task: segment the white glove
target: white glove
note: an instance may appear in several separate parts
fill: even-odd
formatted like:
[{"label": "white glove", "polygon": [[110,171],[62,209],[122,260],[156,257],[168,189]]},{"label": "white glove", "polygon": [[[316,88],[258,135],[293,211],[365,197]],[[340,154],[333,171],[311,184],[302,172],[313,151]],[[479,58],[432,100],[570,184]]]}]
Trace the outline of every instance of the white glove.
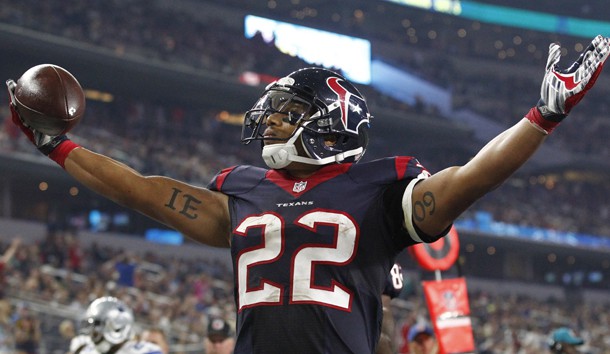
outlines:
[{"label": "white glove", "polygon": [[598,34],[570,67],[566,69],[559,69],[558,64],[561,57],[561,47],[555,43],[550,43],[545,75],[541,87],[541,96],[535,108],[531,110],[525,117],[548,134],[562,121],[584,96],[588,90],[592,88],[603,68],[604,63],[610,53],[610,39]]},{"label": "white glove", "polygon": [[610,38],[605,38],[600,35],[594,38],[593,40],[570,67],[564,70],[559,69],[558,65],[561,54],[561,47],[556,43],[552,43],[549,47],[549,56],[546,63],[546,73],[540,89],[540,101],[538,107],[545,119],[547,115],[562,115],[566,116],[570,111],[582,98],[585,94],[595,83],[610,52]]}]

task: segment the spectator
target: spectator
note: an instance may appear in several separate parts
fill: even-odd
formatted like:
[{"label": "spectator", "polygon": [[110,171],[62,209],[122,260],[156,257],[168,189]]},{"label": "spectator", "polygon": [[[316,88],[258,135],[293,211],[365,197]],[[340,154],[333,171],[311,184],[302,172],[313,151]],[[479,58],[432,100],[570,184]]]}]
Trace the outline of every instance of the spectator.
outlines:
[{"label": "spectator", "polygon": [[68,254],[68,266],[72,271],[79,272],[81,271],[82,264],[83,260],[83,256],[77,234],[70,233],[65,236],[67,246]]},{"label": "spectator", "polygon": [[69,346],[71,341],[76,335],[76,331],[75,326],[73,321],[69,319],[64,319],[60,324],[58,328],[59,333],[60,337],[62,340],[66,345],[64,346]]},{"label": "spectator", "polygon": [[128,253],[119,255],[115,262],[114,266],[118,276],[117,281],[118,284],[124,286],[134,286],[135,280],[135,276],[137,267],[137,263],[132,255]]},{"label": "spectator", "polygon": [[567,327],[561,327],[556,329],[552,332],[549,347],[551,353],[556,354],[571,354],[580,352],[575,348],[584,344],[584,340],[576,335],[573,330]]},{"label": "spectator", "polygon": [[4,290],[5,286],[4,281],[4,276],[5,270],[14,256],[18,248],[21,243],[21,238],[14,238],[10,245],[4,253],[0,258],[0,299],[4,298]]},{"label": "spectator", "polygon": [[408,334],[408,338],[410,353],[415,354],[439,354],[439,345],[434,333],[434,332],[430,326],[424,323],[415,323],[410,329]]},{"label": "spectator", "polygon": [[228,354],[233,353],[235,343],[234,338],[234,334],[230,324],[220,317],[210,317],[208,327],[207,334],[204,340],[205,350],[205,354]]},{"label": "spectator", "polygon": [[157,327],[153,327],[147,329],[142,332],[140,336],[140,340],[145,341],[151,342],[156,344],[160,347],[163,354],[169,354],[169,346],[165,332],[161,328]]},{"label": "spectator", "polygon": [[41,332],[39,320],[31,313],[27,307],[21,308],[21,315],[17,320],[14,327],[15,347],[17,354],[38,354],[41,337]]},{"label": "spectator", "polygon": [[11,313],[11,306],[10,302],[6,299],[0,299],[0,354],[12,354],[15,352],[14,341],[14,337],[12,331],[12,325],[10,317]]}]

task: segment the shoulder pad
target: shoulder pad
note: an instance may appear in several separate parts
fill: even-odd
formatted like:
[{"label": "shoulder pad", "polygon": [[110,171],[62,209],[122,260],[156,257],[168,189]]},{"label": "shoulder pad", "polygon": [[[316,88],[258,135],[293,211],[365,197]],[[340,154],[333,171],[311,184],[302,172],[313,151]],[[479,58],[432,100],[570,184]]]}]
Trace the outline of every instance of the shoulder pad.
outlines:
[{"label": "shoulder pad", "polygon": [[208,189],[221,192],[228,195],[235,195],[247,192],[259,184],[264,179],[266,174],[268,171],[267,169],[246,165],[242,165],[224,169],[217,174],[208,185]]},{"label": "shoulder pad", "polygon": [[397,157],[389,157],[375,160],[368,162],[363,162],[355,164],[350,168],[349,173],[352,178],[358,182],[365,182],[379,184],[389,184],[397,181],[415,178],[421,175],[429,176],[431,174],[419,162],[416,158],[408,156],[399,156]]}]

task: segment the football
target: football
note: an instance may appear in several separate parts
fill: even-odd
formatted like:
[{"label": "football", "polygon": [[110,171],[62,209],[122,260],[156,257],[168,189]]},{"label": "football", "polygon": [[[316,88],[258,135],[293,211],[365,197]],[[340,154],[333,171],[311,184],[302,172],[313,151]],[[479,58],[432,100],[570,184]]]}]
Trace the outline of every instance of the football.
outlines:
[{"label": "football", "polygon": [[64,134],[71,130],[81,119],[84,113],[86,104],[84,91],[75,77],[69,72],[63,68],[52,64],[41,64],[28,69],[17,81],[14,93],[16,109],[24,123],[42,133],[53,136]]}]

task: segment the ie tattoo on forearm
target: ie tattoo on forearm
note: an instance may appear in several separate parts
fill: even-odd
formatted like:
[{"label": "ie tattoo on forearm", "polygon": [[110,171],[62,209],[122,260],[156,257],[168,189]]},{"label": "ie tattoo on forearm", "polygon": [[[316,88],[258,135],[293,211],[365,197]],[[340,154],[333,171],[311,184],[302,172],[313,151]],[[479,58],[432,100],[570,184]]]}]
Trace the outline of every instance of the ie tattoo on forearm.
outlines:
[{"label": "ie tattoo on forearm", "polygon": [[435,198],[432,192],[429,191],[424,193],[421,200],[415,201],[413,209],[413,216],[416,221],[420,222],[424,220],[427,215],[433,215],[435,210]]},{"label": "ie tattoo on forearm", "polygon": [[176,188],[172,188],[173,192],[168,203],[163,206],[173,210],[178,210],[179,213],[190,219],[195,219],[199,216],[194,212],[197,210],[196,205],[202,202],[193,196],[188,194],[185,194],[180,190]]}]

